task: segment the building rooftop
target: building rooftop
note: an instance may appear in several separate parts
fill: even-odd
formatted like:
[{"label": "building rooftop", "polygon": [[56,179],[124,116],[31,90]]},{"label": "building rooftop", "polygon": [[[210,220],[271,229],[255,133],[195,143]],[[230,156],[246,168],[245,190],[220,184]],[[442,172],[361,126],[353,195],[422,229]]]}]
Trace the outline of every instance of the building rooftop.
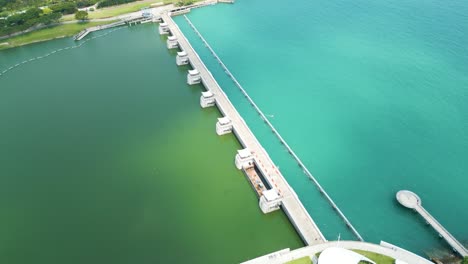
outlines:
[{"label": "building rooftop", "polygon": [[190,70],[188,71],[190,75],[198,75],[199,73],[200,72],[196,69],[192,69],[194,70]]},{"label": "building rooftop", "polygon": [[252,155],[251,154],[251,153],[249,149],[248,148],[244,148],[246,149],[238,150],[239,157],[240,156],[242,158],[246,158]]},{"label": "building rooftop", "polygon": [[274,189],[269,189],[271,190],[267,190],[263,192],[263,194],[265,197],[267,201],[273,201],[279,198],[280,198],[280,196],[276,190]]},{"label": "building rooftop", "polygon": [[223,125],[229,124],[231,121],[228,117],[220,117],[222,118],[218,118],[218,122]]},{"label": "building rooftop", "polygon": [[357,264],[362,261],[367,263],[376,264],[376,263],[365,257],[355,252],[343,248],[335,247],[331,247],[324,250],[320,255],[318,260],[318,264]]},{"label": "building rooftop", "polygon": [[214,94],[210,91],[205,91],[207,92],[202,92],[202,96],[205,98],[208,98],[214,96]]}]

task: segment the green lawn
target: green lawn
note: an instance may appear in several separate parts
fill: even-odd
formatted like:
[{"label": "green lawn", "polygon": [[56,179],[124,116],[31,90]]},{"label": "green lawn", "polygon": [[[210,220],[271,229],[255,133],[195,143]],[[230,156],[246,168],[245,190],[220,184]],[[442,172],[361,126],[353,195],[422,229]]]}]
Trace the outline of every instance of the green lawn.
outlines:
[{"label": "green lawn", "polygon": [[359,250],[352,250],[372,260],[378,264],[392,264],[394,263],[394,259],[390,257],[386,256],[371,252]]},{"label": "green lawn", "polygon": [[306,256],[307,257],[304,257],[294,260],[284,263],[286,264],[311,264],[312,262],[310,257]]},{"label": "green lawn", "polygon": [[[107,18],[124,14],[138,11],[143,8],[150,7],[151,4],[158,3],[162,3],[162,0],[147,0],[143,1],[139,1],[121,5],[99,9],[89,12],[89,19],[94,19]],[[67,15],[62,17],[62,21],[70,21],[75,20],[74,14],[70,14],[72,15]]]},{"label": "green lawn", "polygon": [[[0,50],[19,46],[42,41],[63,37],[72,36],[76,34],[82,30],[89,27],[105,24],[111,23],[114,21],[107,21],[105,22],[99,22],[77,23],[71,24],[59,25],[25,34],[15,37],[0,41]],[[7,44],[1,44],[3,43],[9,43]]]}]

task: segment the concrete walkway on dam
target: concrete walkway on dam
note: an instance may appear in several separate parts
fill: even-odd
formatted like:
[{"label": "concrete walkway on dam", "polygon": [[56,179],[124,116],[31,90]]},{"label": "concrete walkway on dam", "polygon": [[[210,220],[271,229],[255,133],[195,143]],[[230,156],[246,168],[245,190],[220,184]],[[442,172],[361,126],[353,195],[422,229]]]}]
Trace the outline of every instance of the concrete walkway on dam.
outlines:
[{"label": "concrete walkway on dam", "polygon": [[332,247],[337,247],[352,250],[360,250],[372,252],[387,256],[411,264],[432,264],[434,263],[411,252],[388,243],[382,241],[380,245],[356,241],[334,241],[332,242],[328,242],[317,245],[305,247],[291,251],[289,249],[285,249],[244,262],[241,264],[281,264],[307,256],[312,257],[326,249]]},{"label": "concrete walkway on dam", "polygon": [[245,122],[230,101],[183,34],[171,17],[166,13],[161,13],[162,20],[167,24],[172,35],[177,38],[179,48],[187,53],[190,63],[194,69],[197,69],[201,76],[204,87],[215,95],[216,104],[222,113],[232,121],[234,132],[243,146],[251,151],[257,164],[262,164],[265,166],[259,168],[267,181],[272,186],[276,186],[281,192],[282,198],[282,207],[299,234],[307,245],[314,245],[326,242],[325,238],[300,201],[294,191],[289,185],[280,172],[274,169],[276,167],[267,153],[260,144]]}]

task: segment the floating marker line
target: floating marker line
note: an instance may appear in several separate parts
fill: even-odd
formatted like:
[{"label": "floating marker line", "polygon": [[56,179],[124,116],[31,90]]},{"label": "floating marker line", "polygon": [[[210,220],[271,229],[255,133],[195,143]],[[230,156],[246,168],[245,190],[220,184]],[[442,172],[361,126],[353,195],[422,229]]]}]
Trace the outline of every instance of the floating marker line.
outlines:
[{"label": "floating marker line", "polygon": [[252,99],[223,62],[196,28],[186,15],[183,16],[190,26],[202,41],[204,45],[208,48],[210,52],[215,58],[221,66],[225,72],[240,90],[257,112],[281,142],[303,170],[303,171],[314,183],[319,190],[325,197],[327,200],[336,211],[346,224],[360,241],[364,241],[362,237],[347,218],[342,212],[320,184],[310,172],[300,159],[275,128]]},{"label": "floating marker line", "polygon": [[50,52],[41,56],[34,57],[28,60],[26,60],[20,63],[18,63],[4,70],[0,73],[0,78],[10,71],[18,67],[33,61],[36,60],[40,60],[54,54],[59,53],[66,50],[79,48],[89,41],[93,40],[94,39],[103,37],[109,35],[109,34],[114,32],[123,28],[124,27],[119,27],[114,29],[113,29],[103,34],[89,38],[81,42],[80,44],[57,49]]}]

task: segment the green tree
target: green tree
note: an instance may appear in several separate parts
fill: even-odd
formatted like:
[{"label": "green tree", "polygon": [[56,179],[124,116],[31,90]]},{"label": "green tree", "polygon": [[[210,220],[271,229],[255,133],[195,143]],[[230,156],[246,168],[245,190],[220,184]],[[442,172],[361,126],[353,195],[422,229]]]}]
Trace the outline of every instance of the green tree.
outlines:
[{"label": "green tree", "polygon": [[87,20],[88,18],[88,12],[84,11],[77,11],[75,14],[75,18],[78,20]]},{"label": "green tree", "polygon": [[464,257],[463,262],[462,260],[462,264],[468,264],[468,257]]},{"label": "green tree", "polygon": [[49,6],[49,8],[54,12],[59,12],[63,14],[72,14],[76,12],[77,10],[76,5],[77,7],[76,3],[72,2],[64,2],[56,4]]}]

